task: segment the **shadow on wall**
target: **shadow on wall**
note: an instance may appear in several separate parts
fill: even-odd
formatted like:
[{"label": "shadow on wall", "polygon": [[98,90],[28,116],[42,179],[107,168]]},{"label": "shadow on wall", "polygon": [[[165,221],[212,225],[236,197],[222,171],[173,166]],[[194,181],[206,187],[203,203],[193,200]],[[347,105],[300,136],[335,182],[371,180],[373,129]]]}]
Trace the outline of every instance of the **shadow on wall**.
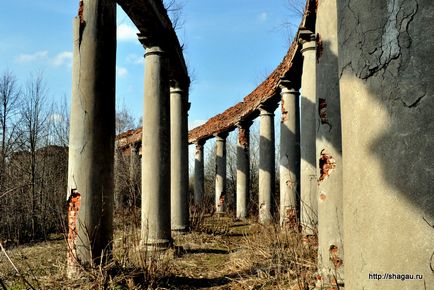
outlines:
[{"label": "shadow on wall", "polygon": [[[410,23],[409,30],[412,40],[412,45],[418,50],[410,56],[408,51],[401,50],[401,57],[397,59],[390,59],[389,64],[376,71],[370,71],[369,77],[364,73],[366,68],[361,64],[352,64],[349,60],[344,69],[352,69],[358,80],[369,87],[369,95],[373,97],[368,100],[353,100],[357,102],[369,102],[378,104],[378,114],[384,114],[385,123],[377,124],[369,118],[369,114],[365,116],[355,115],[352,110],[344,112],[352,122],[341,126],[352,132],[353,142],[364,144],[380,163],[382,176],[388,184],[398,191],[400,195],[417,208],[430,223],[434,225],[434,158],[430,158],[434,150],[434,70],[429,70],[426,60],[433,59],[428,63],[434,63],[431,48],[434,47],[433,40],[430,38],[431,45],[425,44],[428,40],[419,32],[413,31]],[[367,132],[377,130],[380,124],[384,131],[376,137],[374,142],[366,143],[370,140],[359,139],[360,134],[356,131]],[[329,135],[318,132],[317,138],[323,138],[337,149],[341,145],[330,139]],[[309,106],[315,106],[315,112],[319,115],[319,107],[303,97],[299,100],[310,110]],[[360,166],[360,171],[370,171],[369,166],[365,167]],[[323,50],[327,50],[329,46],[327,42],[323,42]],[[316,160],[306,160],[312,165],[316,167]],[[337,111],[328,110],[326,114],[337,114]],[[373,63],[377,60],[373,57],[367,63]],[[286,132],[289,136],[293,137],[292,132]],[[377,80],[380,75],[383,81]],[[345,148],[342,155],[346,156]],[[329,50],[327,55],[333,55]],[[334,124],[324,124],[333,127]]]},{"label": "shadow on wall", "polygon": [[[358,103],[355,105],[363,109],[361,102],[374,102],[377,106],[376,112],[369,112],[366,105],[366,115],[354,115],[354,121],[351,125],[356,128],[346,130],[352,132],[354,138],[369,131],[376,135],[374,142],[367,143],[369,151],[380,163],[382,177],[393,188],[399,191],[400,196],[413,205],[428,222],[434,225],[434,159],[431,155],[434,151],[434,72],[432,68],[434,61],[432,50],[434,46],[434,39],[426,36],[426,32],[422,33],[419,28],[424,27],[431,21],[434,10],[434,4],[418,4],[415,0],[400,3],[399,11],[392,10],[392,14],[396,12],[397,21],[386,17],[379,18],[384,22],[380,27],[386,27],[392,39],[386,39],[382,29],[375,29],[376,21],[363,20],[360,11],[364,11],[361,1],[355,3],[351,10],[355,17],[352,22],[362,18],[365,27],[354,23],[354,27],[348,26],[345,36],[352,40],[345,42],[349,49],[342,53],[341,66],[346,73],[357,77],[357,81],[369,89],[368,95],[372,97],[368,100],[358,99],[350,100]],[[361,46],[355,42],[355,37],[348,37],[352,28],[363,40],[365,45]],[[375,116],[382,115],[385,124],[370,123],[369,114]],[[383,7],[383,11],[376,12],[379,16],[388,14],[391,7]],[[349,114],[365,112],[349,110],[347,119],[353,118]],[[352,56],[360,55],[357,63]],[[359,48],[354,52],[350,52],[351,48]],[[370,169],[361,167],[361,171]],[[377,134],[381,126],[382,132]],[[365,144],[365,140],[358,141]],[[348,105],[348,100],[344,101]]]}]

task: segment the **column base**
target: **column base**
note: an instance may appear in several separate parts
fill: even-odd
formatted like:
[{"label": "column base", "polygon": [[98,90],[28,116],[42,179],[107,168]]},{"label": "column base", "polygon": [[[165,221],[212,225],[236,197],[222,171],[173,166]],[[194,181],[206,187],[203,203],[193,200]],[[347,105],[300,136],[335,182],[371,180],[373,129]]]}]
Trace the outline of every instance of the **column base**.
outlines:
[{"label": "column base", "polygon": [[219,207],[219,208],[216,209],[215,214],[222,215],[224,215],[226,213],[223,209]]},{"label": "column base", "polygon": [[170,248],[173,244],[173,239],[150,239],[145,242],[143,241],[140,242],[140,246],[139,246],[141,250],[152,251],[164,251]]},{"label": "column base", "polygon": [[246,221],[247,220],[247,216],[239,215],[237,215],[236,218],[237,221]]},{"label": "column base", "polygon": [[226,216],[226,212],[222,211],[223,212],[215,212],[215,216],[218,217],[222,217]]},{"label": "column base", "polygon": [[178,235],[182,235],[187,233],[188,231],[189,233],[189,226],[174,226],[173,228],[172,226],[171,232],[172,230],[172,234]]}]

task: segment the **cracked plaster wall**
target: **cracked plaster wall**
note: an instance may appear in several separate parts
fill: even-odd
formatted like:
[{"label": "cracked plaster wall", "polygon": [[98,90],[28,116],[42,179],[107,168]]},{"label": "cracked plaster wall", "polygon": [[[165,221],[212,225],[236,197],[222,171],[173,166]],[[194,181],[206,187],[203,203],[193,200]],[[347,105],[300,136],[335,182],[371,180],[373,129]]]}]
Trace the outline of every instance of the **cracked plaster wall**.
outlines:
[{"label": "cracked plaster wall", "polygon": [[[344,197],[345,279],[347,289],[434,289],[434,279],[432,255],[434,251],[434,230],[431,226],[434,222],[434,160],[431,156],[434,151],[434,45],[432,20],[434,15],[434,3],[430,0],[394,0],[382,1],[340,0],[338,4],[339,56],[343,143]],[[371,280],[367,277],[371,273],[422,274],[424,279],[415,281],[390,280],[386,281]]]}]

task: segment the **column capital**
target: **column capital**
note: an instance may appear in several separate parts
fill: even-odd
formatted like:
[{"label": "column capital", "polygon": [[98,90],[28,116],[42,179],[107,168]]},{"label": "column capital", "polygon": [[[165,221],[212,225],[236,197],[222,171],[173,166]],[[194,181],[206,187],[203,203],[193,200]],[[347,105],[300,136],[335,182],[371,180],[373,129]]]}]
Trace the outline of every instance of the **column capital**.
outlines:
[{"label": "column capital", "polygon": [[298,33],[298,39],[299,43],[303,44],[307,42],[315,41],[316,40],[316,36],[315,33],[310,30],[306,29],[301,29]]},{"label": "column capital", "polygon": [[191,104],[188,101],[189,98],[188,93],[188,86],[185,85],[180,82],[177,81],[173,79],[169,81],[170,87],[170,92],[171,98],[175,97],[179,97],[181,99],[182,107],[183,112],[188,113]]},{"label": "column capital", "polygon": [[202,139],[198,139],[200,140],[196,140],[196,141],[192,143],[195,144],[196,148],[196,149],[200,149],[203,148],[204,144],[205,146],[206,140]]},{"label": "column capital", "polygon": [[143,35],[143,34],[138,33],[138,39],[139,41],[145,49],[145,52],[144,57],[148,56],[149,55],[156,55],[154,54],[160,55],[164,53],[165,52],[162,48],[161,45],[159,45],[157,40],[155,38]]},{"label": "column capital", "polygon": [[170,85],[170,92],[177,92],[183,94],[188,92],[189,85],[184,82],[179,81],[174,79],[172,79],[169,81]]},{"label": "column capital", "polygon": [[225,141],[229,133],[227,132],[218,132],[220,133],[216,133],[212,135],[216,138],[216,141],[221,141],[219,142]]},{"label": "column capital", "polygon": [[286,94],[291,94],[298,95],[300,94],[299,90],[299,86],[296,86],[294,82],[287,79],[281,79],[279,82],[279,87],[281,91],[280,93],[281,95]]},{"label": "column capital", "polygon": [[259,109],[260,113],[260,116],[266,115],[270,115],[274,116],[274,112],[277,108],[278,106],[278,102],[274,102],[272,103],[261,103],[258,109]]},{"label": "column capital", "polygon": [[301,53],[303,54],[307,51],[315,50],[316,48],[316,38],[315,34],[311,31],[306,29],[302,30],[300,30],[298,36],[298,40],[302,45]]},{"label": "column capital", "polygon": [[240,129],[249,129],[250,127],[253,123],[253,121],[252,120],[244,119],[240,119],[236,124],[237,128]]}]

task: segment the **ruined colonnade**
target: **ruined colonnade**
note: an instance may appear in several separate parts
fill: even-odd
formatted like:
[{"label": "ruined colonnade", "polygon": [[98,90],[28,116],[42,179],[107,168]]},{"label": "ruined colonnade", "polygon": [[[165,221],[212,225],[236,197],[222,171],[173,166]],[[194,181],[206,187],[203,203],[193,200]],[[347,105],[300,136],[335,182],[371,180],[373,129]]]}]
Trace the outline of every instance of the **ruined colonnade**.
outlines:
[{"label": "ruined colonnade", "polygon": [[[231,130],[238,129],[236,211],[237,218],[246,218],[250,170],[249,157],[249,127],[257,117],[260,121],[260,158],[259,222],[268,223],[278,218],[281,226],[301,223],[303,235],[319,235],[318,271],[325,286],[344,286],[348,289],[424,289],[433,285],[434,205],[432,169],[434,165],[428,156],[434,151],[433,136],[433,70],[432,52],[434,42],[421,32],[434,14],[434,5],[430,0],[414,1],[401,0],[381,2],[349,1],[309,1],[296,37],[283,60],[269,77],[239,103],[187,133],[188,79],[181,61],[168,49],[173,41],[158,43],[162,40],[142,33],[140,39],[146,47],[144,129],[118,137],[118,147],[141,142],[142,166],[142,246],[165,249],[171,243],[171,230],[182,231],[188,229],[187,162],[187,143],[196,145],[195,160],[194,202],[200,205],[204,196],[204,143],[216,137],[216,164],[215,205],[217,214],[226,212],[226,137]],[[114,116],[114,86],[106,86],[106,79],[114,80],[115,60],[115,43],[111,29],[115,19],[114,6],[103,5],[110,24],[103,29],[88,29],[101,26],[95,7],[83,0],[84,6],[74,24],[74,81],[71,120],[69,183],[68,187],[70,211],[69,253],[78,257],[81,262],[88,262],[110,247],[111,239],[113,164]],[[276,208],[273,201],[275,194],[275,155],[274,112],[280,103],[282,111],[279,160],[280,186],[280,205]],[[369,278],[371,274],[385,273],[423,275],[421,279],[383,281]],[[158,24],[154,29],[159,33],[167,29],[166,20],[151,15]],[[134,17],[134,4],[120,3]],[[100,0],[95,5],[112,2]],[[105,55],[99,52],[104,45]]]},{"label": "ruined colonnade", "polygon": [[[299,219],[305,235],[318,235],[318,273],[323,287],[344,287],[350,289],[433,289],[434,224],[433,163],[427,156],[434,150],[433,63],[434,40],[423,37],[424,22],[434,15],[434,4],[429,1],[397,1],[384,3],[355,1],[308,1],[308,6],[297,36],[297,53],[292,55],[291,66],[285,73],[279,73],[279,67],[257,88],[240,103],[217,116],[220,123],[213,117],[205,124],[190,131],[190,141],[202,144],[217,132],[228,132],[238,127],[238,145],[249,148],[243,128],[237,123],[237,119],[252,121],[259,116],[261,124],[260,161],[274,154],[274,148],[265,147],[275,141],[263,137],[267,120],[273,111],[264,111],[264,104],[281,101],[282,111],[280,149],[280,222],[283,226]],[[238,190],[246,187],[246,179],[241,173],[248,159],[244,150],[237,150],[237,218],[245,218],[244,190]],[[259,222],[268,222],[268,187],[262,186],[259,193]],[[268,166],[259,166],[264,176],[275,172],[264,170]],[[265,98],[261,93],[272,91]],[[386,282],[384,273],[391,274]],[[278,83],[275,73],[281,78]],[[271,215],[278,213],[271,209]]]}]

